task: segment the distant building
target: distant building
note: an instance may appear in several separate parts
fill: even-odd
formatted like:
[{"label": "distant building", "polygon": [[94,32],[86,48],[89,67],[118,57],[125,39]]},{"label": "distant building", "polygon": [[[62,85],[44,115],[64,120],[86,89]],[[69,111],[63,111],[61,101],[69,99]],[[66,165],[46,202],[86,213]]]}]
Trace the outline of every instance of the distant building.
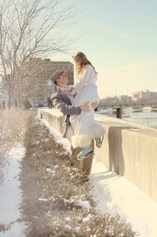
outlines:
[{"label": "distant building", "polygon": [[[27,93],[28,99],[33,107],[37,107],[48,106],[48,100],[55,91],[55,86],[53,82],[51,81],[51,77],[54,72],[58,70],[65,70],[65,71],[68,75],[70,81],[69,84],[72,85],[74,84],[74,67],[72,63],[71,62],[63,61],[52,61],[49,59],[45,59],[43,60],[39,58],[32,58],[32,59],[23,65],[23,74],[26,74],[26,78],[29,79],[33,80],[32,89],[33,94],[29,93]],[[31,91],[30,85],[27,91]]]},{"label": "distant building", "polygon": [[149,100],[150,101],[157,100],[157,92],[152,92],[148,90],[144,91],[141,91],[132,93],[132,100],[135,101],[139,101],[143,100],[141,101],[145,101]]},{"label": "distant building", "polygon": [[119,95],[118,97],[118,101],[124,102],[128,102],[132,101],[132,97],[127,95]]}]

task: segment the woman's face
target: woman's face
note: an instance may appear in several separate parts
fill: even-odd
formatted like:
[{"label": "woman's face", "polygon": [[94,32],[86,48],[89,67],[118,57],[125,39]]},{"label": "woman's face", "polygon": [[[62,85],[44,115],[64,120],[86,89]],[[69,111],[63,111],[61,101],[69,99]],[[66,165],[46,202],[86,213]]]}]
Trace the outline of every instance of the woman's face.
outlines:
[{"label": "woman's face", "polygon": [[77,55],[72,58],[74,58],[74,62],[77,64],[81,64],[82,62],[82,58],[78,55]]}]

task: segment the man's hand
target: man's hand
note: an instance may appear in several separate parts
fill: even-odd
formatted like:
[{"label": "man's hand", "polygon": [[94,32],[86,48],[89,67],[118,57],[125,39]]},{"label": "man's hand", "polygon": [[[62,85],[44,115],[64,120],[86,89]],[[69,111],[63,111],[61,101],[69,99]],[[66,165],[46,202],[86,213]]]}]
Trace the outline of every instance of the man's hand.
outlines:
[{"label": "man's hand", "polygon": [[90,107],[89,102],[85,102],[83,105],[79,106],[80,110],[85,112],[89,112],[90,111]]},{"label": "man's hand", "polygon": [[91,105],[91,107],[95,110],[98,106],[98,102],[92,102]]}]

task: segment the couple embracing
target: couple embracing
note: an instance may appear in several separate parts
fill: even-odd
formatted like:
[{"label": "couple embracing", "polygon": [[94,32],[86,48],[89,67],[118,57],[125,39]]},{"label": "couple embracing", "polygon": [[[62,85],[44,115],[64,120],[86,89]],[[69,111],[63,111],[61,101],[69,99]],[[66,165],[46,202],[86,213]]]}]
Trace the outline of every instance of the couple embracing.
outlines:
[{"label": "couple embracing", "polygon": [[95,123],[94,118],[94,109],[98,106],[99,100],[99,96],[97,90],[96,82],[97,78],[97,73],[93,65],[87,58],[85,54],[81,52],[77,52],[73,57],[75,65],[77,76],[77,81],[73,89],[68,86],[69,81],[68,77],[63,70],[57,71],[53,74],[51,79],[57,87],[57,92],[52,95],[51,99],[54,106],[60,110],[63,114],[64,121],[63,126],[63,137],[67,138],[71,141],[72,149],[72,155],[73,159],[77,159],[79,161],[83,160],[83,170],[87,176],[90,174],[93,156],[88,157],[89,154],[93,154],[94,146],[94,138],[97,147],[101,147],[101,146],[105,131],[103,127],[99,124]]}]

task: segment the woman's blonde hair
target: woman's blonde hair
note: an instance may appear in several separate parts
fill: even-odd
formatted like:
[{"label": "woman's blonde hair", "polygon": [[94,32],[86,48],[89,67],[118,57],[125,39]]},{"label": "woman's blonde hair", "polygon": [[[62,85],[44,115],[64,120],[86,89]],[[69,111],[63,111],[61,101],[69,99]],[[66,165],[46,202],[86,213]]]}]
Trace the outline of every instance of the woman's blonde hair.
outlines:
[{"label": "woman's blonde hair", "polygon": [[82,52],[77,52],[73,57],[74,60],[76,64],[76,70],[77,74],[83,73],[81,72],[83,71],[85,66],[88,64],[90,64],[94,69],[95,71],[95,69],[91,62],[87,59],[86,55]]}]

